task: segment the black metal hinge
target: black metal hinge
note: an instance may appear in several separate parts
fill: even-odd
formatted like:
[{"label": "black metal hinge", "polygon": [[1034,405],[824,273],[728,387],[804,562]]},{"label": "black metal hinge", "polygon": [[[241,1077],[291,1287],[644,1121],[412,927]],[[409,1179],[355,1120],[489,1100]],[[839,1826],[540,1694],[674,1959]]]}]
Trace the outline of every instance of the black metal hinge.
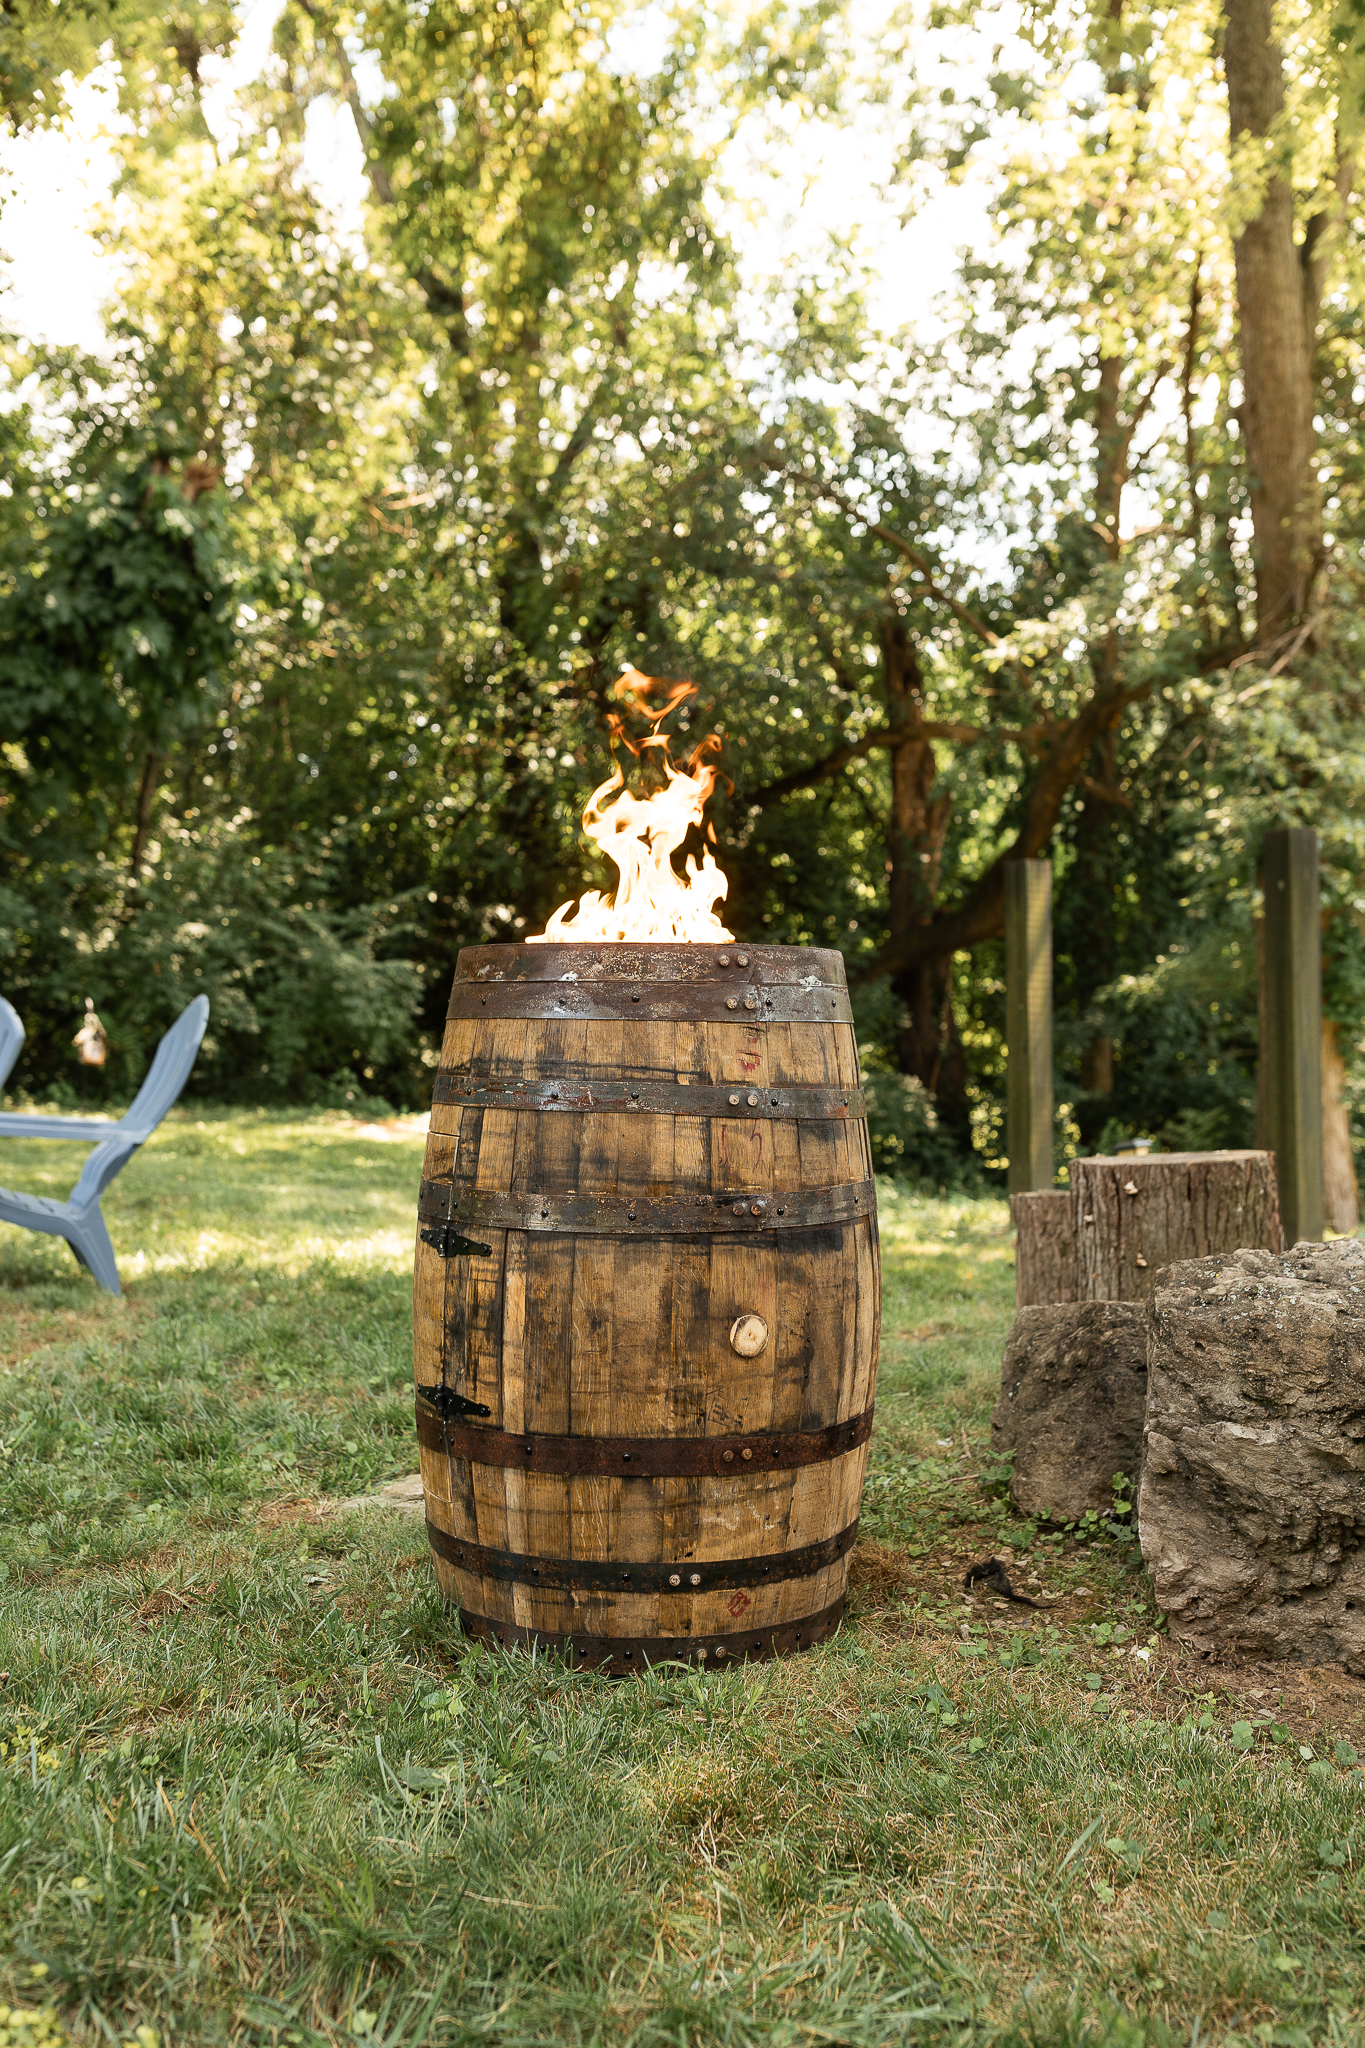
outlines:
[{"label": "black metal hinge", "polygon": [[475,1416],[487,1418],[491,1415],[491,1407],[471,1400],[445,1385],[428,1386],[419,1384],[416,1388],[417,1396],[434,1408],[445,1420],[457,1416]]},{"label": "black metal hinge", "polygon": [[444,1259],[466,1254],[481,1256],[491,1256],[492,1245],[471,1239],[462,1235],[453,1224],[447,1222],[421,1229],[420,1235],[422,1242],[430,1244]]}]

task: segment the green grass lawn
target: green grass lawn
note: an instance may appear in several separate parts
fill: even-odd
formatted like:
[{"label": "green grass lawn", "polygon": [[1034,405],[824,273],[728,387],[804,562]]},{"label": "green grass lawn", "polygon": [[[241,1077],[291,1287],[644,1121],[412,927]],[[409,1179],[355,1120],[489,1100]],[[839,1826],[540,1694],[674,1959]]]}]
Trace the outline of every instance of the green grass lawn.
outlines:
[{"label": "green grass lawn", "polygon": [[[103,1298],[59,1243],[0,1228],[0,2040],[160,2043],[721,2044],[1356,2042],[1365,2039],[1365,1774],[1354,1759],[1363,1690],[1338,1674],[1211,1668],[1175,1655],[1159,1631],[1136,1551],[1117,1525],[1050,1531],[1010,1515],[988,1456],[987,1421],[1012,1302],[1012,1251],[1004,1203],[882,1198],[886,1337],[852,1614],[833,1646],[780,1664],[616,1683],[468,1648],[436,1598],[420,1522],[394,1508],[329,1506],[414,1469],[408,1282],[421,1140],[340,1119],[177,1114],[115,1184],[106,1206],[127,1293]],[[76,1148],[2,1145],[0,1179],[64,1195]],[[965,1565],[995,1552],[1043,1611],[962,1596]],[[59,2021],[4,2016],[4,2000]]]}]

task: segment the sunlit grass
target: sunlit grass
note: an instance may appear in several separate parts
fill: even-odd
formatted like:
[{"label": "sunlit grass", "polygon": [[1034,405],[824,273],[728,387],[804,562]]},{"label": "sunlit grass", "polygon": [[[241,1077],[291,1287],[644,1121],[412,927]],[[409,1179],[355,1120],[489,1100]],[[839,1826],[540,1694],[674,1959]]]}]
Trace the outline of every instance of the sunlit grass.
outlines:
[{"label": "sunlit grass", "polygon": [[[115,1184],[106,1205],[127,1293],[102,1298],[57,1243],[0,1232],[0,1743],[0,2000],[55,2005],[74,2040],[124,2041],[140,2023],[179,2043],[697,2044],[1078,2043],[1359,2040],[1365,1981],[1360,1945],[1361,1774],[1326,1678],[1300,1714],[1271,1675],[1239,1706],[1164,1647],[1134,1551],[1101,1529],[1041,1530],[1009,1515],[986,1454],[986,1425],[1013,1299],[1012,1246],[1003,1202],[920,1201],[883,1189],[885,1356],[852,1617],[832,1647],[782,1664],[617,1684],[468,1650],[435,1595],[420,1524],[384,1507],[333,1513],[317,1507],[413,1469],[408,1276],[421,1141],[337,1119],[178,1115]],[[964,1564],[995,1549],[1046,1608],[1035,1613],[961,1599]],[[0,1179],[64,1194],[76,1147],[0,1147]]]}]

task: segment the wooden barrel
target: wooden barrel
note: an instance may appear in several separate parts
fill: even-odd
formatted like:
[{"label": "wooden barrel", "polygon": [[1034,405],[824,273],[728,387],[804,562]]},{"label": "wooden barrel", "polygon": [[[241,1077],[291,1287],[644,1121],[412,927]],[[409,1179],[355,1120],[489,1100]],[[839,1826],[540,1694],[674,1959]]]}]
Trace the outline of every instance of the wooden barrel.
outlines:
[{"label": "wooden barrel", "polygon": [[843,960],[838,953],[783,946],[498,944],[460,952],[436,1083],[419,1209],[414,1304],[417,1415],[428,1529],[439,1582],[471,1635],[509,1645],[539,1642],[583,1666],[625,1673],[655,1662],[765,1657],[826,1640],[840,1620],[864,1477],[878,1357],[879,1275],[874,1186]]}]

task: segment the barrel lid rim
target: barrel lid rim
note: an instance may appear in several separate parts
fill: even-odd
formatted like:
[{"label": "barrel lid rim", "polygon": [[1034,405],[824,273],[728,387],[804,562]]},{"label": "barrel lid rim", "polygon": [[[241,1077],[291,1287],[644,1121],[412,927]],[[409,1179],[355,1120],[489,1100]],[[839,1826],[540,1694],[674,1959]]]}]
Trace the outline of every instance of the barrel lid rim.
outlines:
[{"label": "barrel lid rim", "polygon": [[[745,969],[788,968],[798,982],[811,974],[827,985],[847,986],[844,956],[835,948],[736,942],[719,944],[672,941],[548,942],[496,942],[459,949],[455,970],[455,982],[524,981],[558,981],[566,978],[597,981],[648,979],[657,981],[711,979],[723,960],[742,974]],[[686,961],[698,971],[680,975],[675,970]]]}]

